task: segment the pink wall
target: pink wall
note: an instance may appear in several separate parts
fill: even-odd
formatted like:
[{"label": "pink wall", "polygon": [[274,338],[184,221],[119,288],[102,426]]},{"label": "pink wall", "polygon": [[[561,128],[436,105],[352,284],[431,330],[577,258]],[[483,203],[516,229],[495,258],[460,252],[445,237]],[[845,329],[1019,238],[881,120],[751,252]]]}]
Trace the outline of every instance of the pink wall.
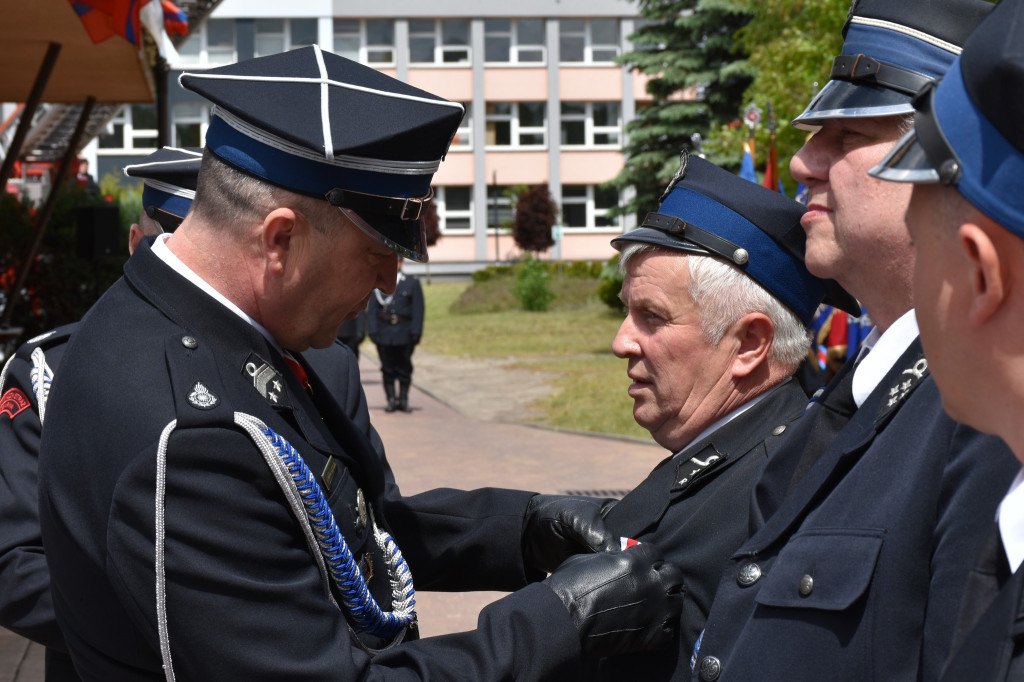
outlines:
[{"label": "pink wall", "polygon": [[467,68],[417,68],[409,68],[409,84],[453,101],[466,102],[471,101],[473,92],[472,85],[472,70]]},{"label": "pink wall", "polygon": [[621,152],[611,150],[605,151],[567,151],[563,150],[561,154],[561,175],[563,184],[594,184],[604,182],[615,177],[623,166],[623,158]]},{"label": "pink wall", "polygon": [[[431,261],[440,262],[464,262],[476,260],[475,249],[475,239],[474,235],[454,234],[444,234],[435,245],[429,247],[428,254]],[[511,242],[511,236],[507,241]]]},{"label": "pink wall", "polygon": [[561,101],[621,101],[623,97],[622,78],[622,69],[611,67],[577,68],[559,68],[559,96]]},{"label": "pink wall", "polygon": [[471,150],[464,151],[450,151],[442,162],[432,182],[435,185],[472,185],[474,180],[473,154]]},{"label": "pink wall", "polygon": [[516,102],[521,101],[543,101],[547,99],[547,68],[535,68],[487,68],[484,72],[484,93],[486,101]]},{"label": "pink wall", "polygon": [[[641,102],[648,103],[653,101],[653,96],[647,93],[645,89],[647,82],[651,80],[651,76],[644,74],[634,72],[633,83],[634,97],[637,102]],[[675,101],[692,100],[696,99],[696,87],[691,87],[680,93],[676,93],[670,96],[668,100]]]},{"label": "pink wall", "polygon": [[494,172],[497,171],[497,184],[501,185],[522,184],[536,184],[548,182],[549,176],[548,155],[546,151],[488,151],[486,157],[486,182],[491,185]]}]

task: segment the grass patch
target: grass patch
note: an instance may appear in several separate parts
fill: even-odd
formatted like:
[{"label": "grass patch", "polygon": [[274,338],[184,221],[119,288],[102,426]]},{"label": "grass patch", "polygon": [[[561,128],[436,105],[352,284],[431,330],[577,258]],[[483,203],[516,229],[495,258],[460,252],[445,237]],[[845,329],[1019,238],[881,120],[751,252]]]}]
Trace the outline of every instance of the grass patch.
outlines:
[{"label": "grass patch", "polygon": [[[518,358],[516,366],[556,374],[557,391],[537,404],[546,415],[538,421],[547,425],[576,430],[615,434],[647,439],[650,435],[632,420],[632,400],[626,392],[629,381],[625,374],[625,362],[611,354],[611,344],[623,317],[596,299],[597,279],[564,277],[557,292],[573,291],[572,297],[559,293],[563,307],[556,301],[551,311],[529,312],[518,309],[518,303],[511,291],[515,278],[496,277],[483,283],[436,283],[424,286],[426,309],[422,348],[430,352],[478,358]],[[510,302],[503,310],[499,302],[504,300]],[[471,314],[464,313],[468,309],[482,310]]]}]

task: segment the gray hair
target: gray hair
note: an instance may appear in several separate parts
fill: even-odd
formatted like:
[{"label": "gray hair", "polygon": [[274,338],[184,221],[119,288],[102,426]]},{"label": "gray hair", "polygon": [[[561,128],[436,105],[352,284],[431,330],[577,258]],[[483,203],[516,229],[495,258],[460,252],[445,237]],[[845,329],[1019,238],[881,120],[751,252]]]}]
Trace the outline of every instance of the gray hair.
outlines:
[{"label": "gray hair", "polygon": [[293,209],[303,214],[318,232],[326,232],[332,221],[337,221],[337,209],[324,200],[299,194],[273,185],[240,171],[217,157],[206,148],[199,173],[196,194],[192,209],[207,222],[229,229],[233,225],[260,220],[276,208],[285,207]]},{"label": "gray hair", "polygon": [[651,251],[685,258],[689,272],[688,291],[701,313],[701,332],[710,345],[718,345],[731,325],[747,314],[757,311],[767,316],[774,326],[774,338],[768,359],[791,374],[807,355],[812,336],[798,316],[761,285],[736,267],[717,258],[644,243],[631,243],[622,250],[619,263],[620,270],[626,274],[630,260],[640,252]]}]

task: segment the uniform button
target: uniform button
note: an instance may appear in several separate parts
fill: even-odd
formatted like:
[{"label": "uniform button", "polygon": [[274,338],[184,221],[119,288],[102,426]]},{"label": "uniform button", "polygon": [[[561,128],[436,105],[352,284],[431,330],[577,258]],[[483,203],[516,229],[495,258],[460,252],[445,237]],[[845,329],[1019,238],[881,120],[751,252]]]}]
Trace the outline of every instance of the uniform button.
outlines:
[{"label": "uniform button", "polygon": [[701,661],[699,675],[700,679],[705,682],[711,682],[715,680],[720,676],[721,670],[721,663],[715,656],[706,656]]},{"label": "uniform button", "polygon": [[738,584],[742,587],[748,587],[756,583],[760,578],[762,574],[760,567],[755,563],[748,563],[741,568],[737,578]]},{"label": "uniform button", "polygon": [[808,575],[804,575],[800,580],[798,591],[801,596],[809,596],[812,592],[814,588],[814,581],[812,576]]},{"label": "uniform button", "polygon": [[194,337],[190,336],[184,336],[181,340],[183,346],[190,349],[194,349],[198,347],[198,341]]},{"label": "uniform button", "polygon": [[787,429],[786,425],[779,425],[773,429],[772,434],[776,436],[780,435]]}]

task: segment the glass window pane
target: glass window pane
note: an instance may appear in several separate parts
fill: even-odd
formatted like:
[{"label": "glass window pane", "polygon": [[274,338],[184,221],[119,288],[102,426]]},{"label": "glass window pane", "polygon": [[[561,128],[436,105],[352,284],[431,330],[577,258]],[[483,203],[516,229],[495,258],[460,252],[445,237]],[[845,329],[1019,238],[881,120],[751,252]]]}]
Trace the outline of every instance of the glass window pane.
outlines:
[{"label": "glass window pane", "polygon": [[410,61],[416,63],[432,63],[434,60],[434,38],[418,38],[414,37],[410,39]]},{"label": "glass window pane", "polygon": [[581,19],[560,19],[560,34],[573,33],[581,33],[585,31],[585,20]]},{"label": "glass window pane", "polygon": [[132,143],[132,147],[136,149],[145,148],[151,148],[155,149],[157,146],[157,136],[152,136],[134,137]]},{"label": "glass window pane", "polygon": [[372,64],[381,63],[394,63],[393,51],[389,49],[369,49],[367,53],[367,62]]},{"label": "glass window pane", "polygon": [[593,44],[608,45],[617,45],[619,41],[618,19],[591,19],[591,35]]},{"label": "glass window pane", "polygon": [[544,51],[540,48],[531,48],[527,49],[519,48],[517,52],[519,62],[527,63],[540,62],[544,62]]},{"label": "glass window pane", "polygon": [[469,45],[469,23],[468,19],[444,19],[442,22],[442,44],[447,45]]},{"label": "glass window pane", "polygon": [[568,227],[586,227],[586,208],[585,204],[563,204],[562,211],[564,224]]},{"label": "glass window pane", "polygon": [[568,197],[586,198],[587,193],[586,189],[586,185],[562,185],[562,192],[563,198]]},{"label": "glass window pane", "polygon": [[356,19],[345,19],[335,18],[333,24],[334,28],[333,29],[334,33],[340,33],[359,34],[359,21]]},{"label": "glass window pane", "polygon": [[465,49],[457,49],[445,48],[443,52],[443,63],[461,63],[469,61],[469,52]]},{"label": "glass window pane", "polygon": [[447,230],[469,230],[471,226],[469,218],[454,218],[446,217],[445,226]]},{"label": "glass window pane", "polygon": [[506,33],[510,31],[511,23],[510,19],[485,19],[485,32],[489,33],[494,32],[504,32]]},{"label": "glass window pane", "polygon": [[536,127],[544,125],[545,111],[546,104],[542,102],[532,102],[528,103],[519,103],[519,118],[521,126],[532,127]]},{"label": "glass window pane", "polygon": [[614,126],[618,125],[618,116],[619,102],[597,102],[593,104],[593,116],[595,125],[602,126]]},{"label": "glass window pane", "polygon": [[567,145],[581,145],[585,144],[585,125],[583,121],[563,121],[561,126],[562,144]]},{"label": "glass window pane", "polygon": [[257,34],[262,33],[283,33],[284,27],[284,23],[282,19],[255,19],[255,30]]},{"label": "glass window pane", "polygon": [[394,24],[392,20],[388,19],[372,19],[366,21],[367,44],[372,45],[394,45]]},{"label": "glass window pane", "polygon": [[200,132],[200,125],[197,123],[180,123],[175,125],[175,139],[174,144],[180,147],[201,147]]},{"label": "glass window pane", "polygon": [[113,132],[100,134],[99,143],[100,148],[124,148],[124,126],[121,122],[109,126]]},{"label": "glass window pane", "polygon": [[618,191],[613,188],[609,188],[605,189],[600,186],[594,186],[594,193],[595,207],[602,209],[606,209],[618,205]]},{"label": "glass window pane", "polygon": [[292,19],[290,23],[291,33],[291,49],[299,47],[311,45],[317,43],[317,21],[314,19]]},{"label": "glass window pane", "polygon": [[334,52],[339,55],[355,61],[359,60],[359,46],[360,42],[358,37],[350,37],[335,35],[334,42]]},{"label": "glass window pane", "polygon": [[545,137],[544,133],[521,133],[519,136],[519,145],[543,145],[545,142]]},{"label": "glass window pane", "polygon": [[564,36],[560,38],[560,57],[562,62],[580,62],[584,61],[584,38],[581,36]]},{"label": "glass window pane", "polygon": [[132,105],[131,110],[133,127],[137,132],[141,129],[151,129],[155,130],[157,126],[156,106],[143,104],[144,105]]},{"label": "glass window pane", "polygon": [[445,188],[445,194],[446,208],[449,210],[470,210],[470,205],[471,187],[465,186],[454,186]]},{"label": "glass window pane", "polygon": [[568,115],[571,116],[578,116],[582,117],[585,116],[585,104],[581,103],[565,102],[561,102],[561,112],[563,117]]},{"label": "glass window pane", "polygon": [[511,114],[511,103],[505,102],[488,102],[486,105],[486,113],[489,115],[500,115],[507,116]]},{"label": "glass window pane", "polygon": [[613,61],[618,55],[618,49],[595,49],[592,53],[592,60],[596,62],[602,62]]},{"label": "glass window pane", "polygon": [[200,50],[200,33],[197,32],[190,35],[182,46],[177,49],[179,56],[185,60],[192,61],[197,58],[198,58]]},{"label": "glass window pane", "polygon": [[434,33],[435,27],[435,22],[431,19],[409,19],[409,29],[410,33]]},{"label": "glass window pane", "polygon": [[234,48],[234,24],[233,20],[221,19],[211,19],[206,22],[205,27],[207,31],[207,43],[208,47],[219,47]]},{"label": "glass window pane", "polygon": [[485,40],[485,60],[488,62],[509,62],[509,53],[511,42],[510,38],[506,37],[487,36]]},{"label": "glass window pane", "polygon": [[281,53],[285,50],[285,45],[283,36],[275,36],[257,35],[254,43],[255,56],[263,56]]},{"label": "glass window pane", "polygon": [[615,145],[619,144],[619,135],[616,133],[595,133],[594,138],[594,145]]},{"label": "glass window pane", "polygon": [[509,146],[511,143],[511,129],[510,122],[506,121],[488,121],[486,125],[486,145],[493,145]]},{"label": "glass window pane", "polygon": [[521,19],[517,21],[517,44],[522,45],[542,45],[545,43],[544,36],[544,21],[540,19]]}]

